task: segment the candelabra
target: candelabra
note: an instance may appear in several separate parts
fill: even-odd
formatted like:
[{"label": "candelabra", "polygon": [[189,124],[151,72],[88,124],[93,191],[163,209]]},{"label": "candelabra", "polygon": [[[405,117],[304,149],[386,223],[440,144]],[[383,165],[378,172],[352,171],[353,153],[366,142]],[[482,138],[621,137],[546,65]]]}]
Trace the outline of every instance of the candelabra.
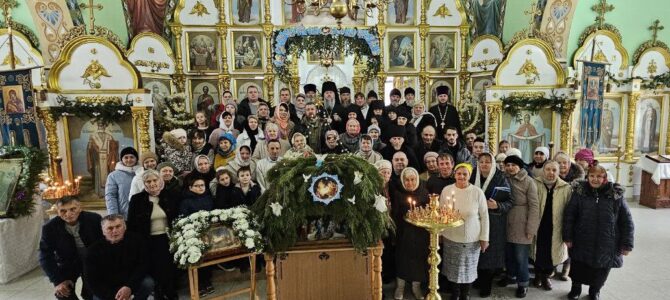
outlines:
[{"label": "candelabra", "polygon": [[437,291],[439,287],[438,281],[439,269],[437,267],[441,260],[438,252],[439,248],[439,235],[444,229],[462,226],[464,222],[460,214],[455,208],[455,202],[454,195],[452,192],[452,196],[447,198],[447,203],[441,206],[439,202],[439,194],[433,194],[429,195],[430,200],[427,207],[416,207],[416,203],[410,199],[410,209],[405,216],[405,220],[412,225],[426,229],[429,233],[430,237],[430,242],[429,247],[430,253],[427,261],[430,265],[429,276],[429,292],[424,299],[429,300],[440,300],[441,297]]},{"label": "candelabra", "polygon": [[42,192],[42,198],[50,202],[54,202],[64,197],[69,196],[74,196],[79,194],[80,190],[80,186],[81,176],[79,176],[74,179],[74,182],[66,181],[61,183],[48,177],[44,178],[44,182],[48,187]]}]

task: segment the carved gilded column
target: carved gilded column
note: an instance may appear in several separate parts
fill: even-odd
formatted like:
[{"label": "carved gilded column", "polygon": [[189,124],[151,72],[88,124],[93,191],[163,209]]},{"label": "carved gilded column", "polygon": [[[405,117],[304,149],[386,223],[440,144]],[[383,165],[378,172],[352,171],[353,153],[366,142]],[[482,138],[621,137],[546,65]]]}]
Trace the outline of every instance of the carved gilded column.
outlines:
[{"label": "carved gilded column", "polygon": [[173,76],[173,81],[177,91],[181,93],[185,91],[185,79],[183,66],[182,55],[181,43],[182,31],[182,25],[171,25],[170,28],[175,37],[175,50],[176,66],[175,73]]},{"label": "carved gilded column", "polygon": [[426,88],[429,79],[429,75],[426,70],[426,41],[430,26],[427,23],[427,11],[430,4],[431,0],[422,0],[419,28],[420,44],[420,65],[419,80],[420,84],[419,89],[419,95],[426,105],[426,111],[430,106],[428,96],[429,92]]},{"label": "carved gilded column", "polygon": [[419,91],[421,99],[423,100],[426,106],[426,111],[431,105],[430,100],[427,93],[426,88],[429,80],[429,76],[426,74],[420,74],[419,77]]},{"label": "carved gilded column", "polygon": [[264,0],[264,13],[265,11],[264,20],[264,24],[262,25],[265,36],[266,41],[265,45],[266,59],[266,72],[263,80],[266,98],[265,100],[269,102],[271,105],[275,105],[274,92],[275,77],[274,74],[272,60],[272,39],[274,28],[271,18],[271,11],[270,4],[271,0]]},{"label": "carved gilded column", "polygon": [[571,117],[576,104],[576,99],[566,100],[564,105],[564,109],[561,115],[560,134],[560,150],[570,154],[572,149],[570,144],[572,140],[571,138],[572,134],[571,126],[572,122]]},{"label": "carved gilded column", "polygon": [[470,73],[467,72],[467,64],[468,56],[466,44],[468,32],[469,30],[468,26],[460,26],[460,49],[461,55],[459,73],[459,91],[458,98],[455,94],[451,97],[455,98],[452,100],[457,108],[461,101],[466,92],[467,81],[468,82],[470,78]]},{"label": "carved gilded column", "polygon": [[[385,15],[387,7],[385,5],[378,7],[378,22],[377,26],[379,37],[379,42],[383,50],[386,31],[387,26],[385,23]],[[385,83],[387,76],[383,66],[377,76],[377,92],[380,98],[383,99],[385,92]],[[379,57],[380,63],[384,66],[385,59],[384,56],[384,51],[382,50]]]},{"label": "carved gilded column", "polygon": [[373,272],[373,285],[372,289],[373,289],[372,293],[373,297],[372,299],[377,300],[383,300],[382,285],[382,280],[381,276],[382,268],[382,259],[381,257],[383,253],[383,247],[381,245],[368,250],[372,252],[373,258],[372,266]]},{"label": "carved gilded column", "polygon": [[59,154],[59,142],[57,130],[57,126],[56,122],[51,114],[50,109],[46,108],[39,107],[37,108],[38,116],[41,118],[46,130],[47,137],[46,139],[50,161],[50,167],[49,169],[50,177],[58,179],[60,178],[62,183],[62,174],[59,174],[58,170],[60,169],[57,160],[60,159]]},{"label": "carved gilded column", "polygon": [[641,92],[633,92],[630,96],[628,103],[627,121],[626,142],[626,148],[624,157],[624,161],[628,163],[634,163],[634,146],[635,124],[635,119],[637,104],[641,96]]},{"label": "carved gilded column", "polygon": [[217,27],[221,43],[221,47],[222,71],[218,78],[219,84],[223,91],[230,90],[230,84],[231,80],[229,70],[227,55],[227,36],[228,28],[226,20],[225,0],[220,0],[219,5],[219,23]]},{"label": "carved gilded column", "polygon": [[132,116],[135,123],[137,127],[138,132],[140,153],[151,151],[151,139],[149,131],[150,126],[149,121],[152,108],[150,107],[137,107],[133,106],[131,109]]},{"label": "carved gilded column", "polygon": [[[301,92],[300,89],[300,79],[298,65],[298,61],[297,59],[293,59],[290,67],[290,72],[292,75],[289,83],[292,90],[294,94],[297,94]],[[294,55],[295,58],[298,55]]]},{"label": "carved gilded column", "polygon": [[490,153],[497,153],[498,140],[499,132],[499,118],[501,117],[502,107],[502,102],[492,102],[490,103],[486,103],[486,108],[488,116],[488,126],[487,130],[489,149]]}]

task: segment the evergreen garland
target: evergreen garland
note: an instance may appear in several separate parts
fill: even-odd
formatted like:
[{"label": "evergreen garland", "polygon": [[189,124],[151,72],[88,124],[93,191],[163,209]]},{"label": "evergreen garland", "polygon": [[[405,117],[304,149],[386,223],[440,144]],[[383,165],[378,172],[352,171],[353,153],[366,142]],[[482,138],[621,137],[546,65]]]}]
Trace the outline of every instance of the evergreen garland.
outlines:
[{"label": "evergreen garland", "polygon": [[567,98],[563,97],[559,97],[553,94],[549,98],[539,97],[516,96],[502,97],[501,99],[503,112],[520,119],[521,112],[526,112],[537,113],[541,110],[545,109],[549,109],[557,113],[562,114],[564,110],[564,104]]},{"label": "evergreen garland", "polygon": [[612,82],[618,86],[622,86],[630,83],[634,80],[637,79],[641,80],[641,89],[648,89],[652,90],[666,87],[670,87],[670,72],[666,72],[658,75],[652,76],[649,79],[638,76],[635,76],[630,78],[624,79],[619,80],[615,78],[614,74],[607,72],[607,75]]},{"label": "evergreen garland", "polygon": [[[335,155],[326,155],[324,161],[317,163],[317,158],[313,157],[283,160],[268,171],[269,188],[256,202],[252,209],[261,221],[261,234],[266,238],[267,244],[265,248],[268,253],[284,252],[298,241],[298,232],[302,225],[306,224],[311,220],[325,217],[337,223],[344,223],[346,228],[345,234],[357,250],[364,251],[369,247],[376,245],[394,226],[387,211],[382,212],[375,208],[376,196],[380,195],[383,181],[376,168],[363,159],[349,154]],[[315,177],[324,173],[337,175],[343,186],[340,194],[340,198],[326,205],[320,202],[315,202],[309,190],[311,183],[305,176]],[[280,215],[273,213],[273,206],[281,205]],[[360,182],[355,184],[355,172],[361,172]],[[347,200],[355,196],[354,204]]]},{"label": "evergreen garland", "polygon": [[30,148],[23,146],[2,146],[0,149],[0,159],[10,159],[23,158],[22,170],[13,195],[9,195],[10,199],[10,205],[6,217],[15,218],[31,215],[34,210],[34,207],[32,199],[35,192],[35,188],[39,181],[39,174],[43,172],[48,166],[47,154],[36,148]]},{"label": "evergreen garland", "polygon": [[94,120],[94,122],[104,125],[126,120],[132,116],[131,111],[131,101],[127,101],[124,103],[114,103],[82,102],[70,100],[60,95],[57,100],[60,106],[54,106],[50,108],[50,112],[53,118],[57,121],[64,116],[88,117]]}]

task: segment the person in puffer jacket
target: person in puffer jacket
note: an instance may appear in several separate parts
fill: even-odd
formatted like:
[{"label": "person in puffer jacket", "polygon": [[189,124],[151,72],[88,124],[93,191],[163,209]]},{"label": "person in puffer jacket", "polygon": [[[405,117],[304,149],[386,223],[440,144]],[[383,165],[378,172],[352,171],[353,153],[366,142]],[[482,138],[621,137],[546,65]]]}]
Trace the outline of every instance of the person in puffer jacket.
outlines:
[{"label": "person in puffer jacket", "polygon": [[568,295],[568,299],[579,299],[582,284],[589,285],[589,295],[591,299],[599,299],[599,293],[607,278],[611,268],[620,268],[623,264],[623,256],[628,255],[633,248],[634,236],[634,226],[631,214],[624,197],[624,189],[619,184],[605,181],[607,170],[599,164],[589,168],[587,181],[577,181],[572,184],[573,192],[570,200],[565,209],[564,214],[562,232],[563,240],[568,247],[572,265],[570,275],[572,282],[572,288]]},{"label": "person in puffer jacket", "polygon": [[120,153],[121,161],[116,163],[115,170],[108,175],[105,188],[105,201],[108,214],[120,214],[127,218],[130,194],[130,190],[133,178],[137,169],[138,153],[133,147],[125,147]]}]

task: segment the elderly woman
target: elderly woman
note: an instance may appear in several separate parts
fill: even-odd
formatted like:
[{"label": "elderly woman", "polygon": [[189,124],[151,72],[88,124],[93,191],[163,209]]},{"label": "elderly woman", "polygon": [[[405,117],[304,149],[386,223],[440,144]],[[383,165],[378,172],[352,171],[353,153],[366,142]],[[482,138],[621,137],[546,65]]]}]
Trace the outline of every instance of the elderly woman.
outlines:
[{"label": "elderly woman", "polygon": [[505,168],[505,166],[504,161],[507,156],[505,153],[498,153],[495,157],[496,166],[500,171],[504,172]]},{"label": "elderly woman", "polygon": [[369,162],[369,163],[374,164],[378,161],[383,160],[381,154],[373,150],[373,142],[374,144],[373,138],[369,135],[365,134],[361,136],[359,149],[354,155],[362,158]]},{"label": "elderly woman", "polygon": [[307,139],[301,132],[297,132],[292,135],[291,141],[292,147],[284,154],[283,159],[292,159],[313,156],[314,152],[308,144],[307,146]]},{"label": "elderly woman", "polygon": [[[452,286],[452,294],[451,299],[469,299],[470,284],[477,278],[477,268],[480,252],[484,253],[488,247],[489,233],[489,219],[487,209],[487,202],[484,194],[480,188],[469,183],[472,172],[472,166],[467,163],[460,163],[455,168],[455,175],[456,183],[445,187],[440,195],[440,204],[458,210],[463,218],[465,225],[454,228],[449,228],[442,232],[443,242],[443,271]],[[458,289],[453,285],[458,284]]]},{"label": "elderly woman", "polygon": [[560,152],[555,155],[554,159],[559,165],[559,175],[560,179],[561,179],[569,184],[576,180],[584,179],[585,175],[585,170],[578,164],[570,162],[570,157],[564,152]]},{"label": "elderly woman", "polygon": [[[382,281],[386,284],[391,283],[392,280],[396,278],[395,263],[395,236],[390,233],[387,237],[382,240],[384,245],[384,250],[382,254]],[[390,161],[384,160],[383,159],[374,163],[375,168],[376,168],[383,180],[383,187],[382,194],[386,199],[388,208],[391,208],[389,197],[389,183],[392,171],[392,165]]]},{"label": "elderly woman", "polygon": [[262,141],[258,141],[257,145],[253,152],[252,159],[258,161],[268,157],[267,142],[273,140],[279,140],[280,144],[280,150],[279,157],[283,156],[291,147],[290,143],[287,140],[280,138],[280,130],[278,125],[269,121],[265,126],[265,131],[264,135],[265,139]]},{"label": "elderly woman", "polygon": [[617,183],[605,182],[606,174],[605,168],[599,165],[595,165],[588,170],[587,181],[578,181],[573,183],[573,192],[564,212],[563,218],[562,237],[570,252],[572,268],[570,274],[572,281],[572,286],[568,299],[578,299],[581,293],[581,284],[589,285],[589,296],[593,299],[599,299],[599,293],[607,278],[611,268],[618,268],[623,265],[623,255],[628,255],[633,248],[634,232],[634,226],[630,211],[624,198],[624,188]]},{"label": "elderly woman", "polygon": [[251,177],[255,182],[256,176],[256,163],[251,157],[252,152],[250,146],[244,145],[237,148],[236,154],[234,160],[228,162],[224,169],[230,170],[233,175],[233,179],[237,181],[237,172],[240,168],[244,166],[248,166],[251,170]]},{"label": "elderly woman", "polygon": [[545,163],[542,176],[535,179],[538,193],[540,225],[535,239],[531,248],[531,257],[534,261],[535,269],[534,285],[548,291],[552,289],[552,284],[549,278],[555,267],[566,260],[568,256],[566,247],[562,239],[561,233],[563,212],[565,207],[571,196],[572,190],[569,184],[562,180],[559,176],[559,163],[550,159]]},{"label": "elderly woman", "polygon": [[394,294],[394,299],[403,299],[405,284],[408,281],[412,283],[412,293],[416,299],[424,299],[424,294],[421,287],[421,282],[427,282],[428,278],[428,262],[427,264],[429,237],[428,232],[425,230],[407,223],[403,218],[412,205],[418,207],[425,206],[428,202],[428,192],[424,183],[420,181],[418,171],[412,167],[408,167],[401,172],[399,185],[391,191],[392,217],[396,225],[396,257],[397,285]]},{"label": "elderly woman", "polygon": [[176,284],[176,267],[169,249],[169,239],[167,234],[170,226],[177,215],[176,197],[164,191],[164,182],[161,176],[157,171],[149,169],[143,172],[144,190],[132,196],[128,213],[127,229],[140,235],[147,242],[149,249],[149,273],[156,282],[155,295],[157,299],[177,299]]},{"label": "elderly woman", "polygon": [[478,164],[470,179],[470,183],[479,188],[483,191],[486,198],[489,220],[489,246],[487,250],[480,254],[477,269],[478,276],[477,281],[480,288],[480,297],[485,298],[490,296],[492,288],[492,281],[496,271],[504,268],[505,247],[506,243],[506,225],[507,213],[511,208],[513,204],[509,194],[509,185],[502,171],[493,166],[493,154],[484,151],[478,158]]},{"label": "elderly woman", "polygon": [[516,298],[524,298],[527,294],[529,282],[529,275],[528,262],[530,246],[537,231],[540,219],[539,208],[539,202],[537,196],[537,188],[534,181],[524,168],[525,164],[519,155],[510,155],[505,160],[506,175],[508,178],[511,189],[511,194],[514,204],[508,213],[507,224],[506,266],[507,276],[499,282],[499,286],[505,286],[514,281],[517,283]]}]

